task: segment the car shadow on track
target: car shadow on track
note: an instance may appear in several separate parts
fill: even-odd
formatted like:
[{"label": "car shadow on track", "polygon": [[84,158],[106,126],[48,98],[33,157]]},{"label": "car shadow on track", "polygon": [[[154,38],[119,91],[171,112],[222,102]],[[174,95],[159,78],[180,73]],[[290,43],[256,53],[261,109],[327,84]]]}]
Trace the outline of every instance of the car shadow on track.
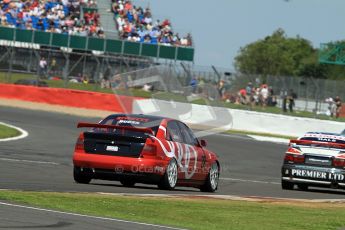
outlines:
[{"label": "car shadow on track", "polygon": [[306,190],[298,189],[294,191],[300,191],[314,193],[333,194],[336,195],[345,195],[345,191],[339,190],[335,190],[319,188],[320,189],[316,188],[309,188]]},{"label": "car shadow on track", "polygon": [[157,187],[153,187],[142,185],[136,185],[132,187],[128,187],[121,185],[117,184],[101,183],[90,183],[90,185],[101,186],[113,187],[124,188],[133,189],[131,190],[137,189],[139,192],[142,188],[142,190],[151,190],[165,192],[171,193],[178,192],[187,192],[196,193],[200,193],[200,190],[196,189],[194,190],[190,189],[176,188],[173,190],[164,190],[160,189]]}]

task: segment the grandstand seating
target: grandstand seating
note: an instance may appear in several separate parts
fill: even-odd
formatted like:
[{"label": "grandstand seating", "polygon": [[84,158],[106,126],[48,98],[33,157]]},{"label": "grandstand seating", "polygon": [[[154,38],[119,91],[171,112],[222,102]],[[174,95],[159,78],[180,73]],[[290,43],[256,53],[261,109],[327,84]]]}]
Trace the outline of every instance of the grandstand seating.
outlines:
[{"label": "grandstand seating", "polygon": [[49,0],[45,1],[33,0],[30,1],[18,0],[13,1],[9,0],[0,0],[0,24],[3,26],[7,26],[22,29],[28,29],[73,35],[88,36],[104,37],[104,34],[98,20],[97,12],[93,12],[90,14],[86,14],[87,17],[82,17],[81,7],[89,7],[94,5],[96,1],[88,0],[71,1],[63,0]]},{"label": "grandstand seating", "polygon": [[111,9],[114,14],[118,30],[121,38],[129,41],[154,44],[159,44],[173,46],[192,46],[192,39],[189,33],[186,37],[180,38],[179,34],[173,32],[172,27],[170,21],[166,19],[161,23],[158,19],[153,23],[152,15],[149,7],[144,10],[142,7],[135,6],[130,0],[122,1],[124,0],[112,0],[112,5]]},{"label": "grandstand seating", "polygon": [[[33,0],[0,0],[0,25],[21,29],[27,29],[72,35],[86,36],[105,37],[104,32],[100,24],[99,15],[96,10],[91,11],[89,10],[83,11],[82,8],[89,9],[96,6],[96,0],[76,0],[72,1],[64,0],[49,0],[45,1]],[[193,42],[189,33],[185,38],[180,38],[180,36],[172,31],[170,20],[165,20],[161,22],[158,20],[153,22],[151,12],[149,8],[136,7],[130,0],[123,1],[121,0],[113,0],[112,9],[116,19],[117,28],[120,34],[120,38],[130,41],[154,44],[181,46],[191,46]]]},{"label": "grandstand seating", "polygon": [[[152,19],[148,15],[149,9],[146,9],[146,14],[139,15],[142,26],[146,26],[144,33],[150,24],[154,25],[151,29],[149,34],[145,34],[144,40],[140,39],[135,41],[127,38],[120,40],[118,38],[106,37],[100,25],[100,16],[98,12],[99,9],[95,8],[96,0],[0,0],[0,46],[10,46],[20,48],[39,49],[42,47],[48,48],[49,47],[59,48],[69,52],[79,51],[104,52],[111,54],[133,55],[138,56],[184,61],[193,61],[194,55],[194,50],[191,46],[191,37],[188,42],[183,43],[183,39],[175,39],[173,43],[171,38],[179,35],[172,32],[170,22],[166,20],[159,24],[151,23]],[[138,20],[137,15],[127,13],[131,21]],[[163,34],[167,34],[168,38],[164,38]],[[132,36],[134,31],[130,31]],[[124,3],[130,3],[130,0]]]}]

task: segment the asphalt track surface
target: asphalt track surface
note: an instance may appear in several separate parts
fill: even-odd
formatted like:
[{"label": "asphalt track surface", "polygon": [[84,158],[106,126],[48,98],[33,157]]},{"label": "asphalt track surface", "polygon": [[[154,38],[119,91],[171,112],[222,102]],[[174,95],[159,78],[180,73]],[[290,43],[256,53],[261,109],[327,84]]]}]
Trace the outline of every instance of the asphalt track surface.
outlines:
[{"label": "asphalt track surface", "polygon": [[82,229],[105,230],[106,229],[118,230],[133,229],[141,230],[162,229],[173,230],[171,229],[180,230],[179,228],[167,227],[158,225],[127,221],[117,219],[97,217],[64,212],[31,207],[0,202],[0,229],[63,229],[67,230]]},{"label": "asphalt track surface", "polygon": [[[78,121],[95,122],[99,119],[82,118],[75,116],[6,107],[0,107],[0,121],[20,127],[29,132],[29,136],[20,140],[5,142],[0,142],[0,189],[13,189],[35,191],[83,192],[127,193],[140,194],[172,194],[205,195],[198,190],[190,188],[178,188],[173,191],[166,191],[160,190],[155,186],[138,184],[135,188],[123,187],[117,182],[94,180],[88,185],[77,184],[73,181],[72,170],[72,154],[77,136],[80,131],[75,127]],[[341,190],[310,189],[309,191],[285,191],[280,188],[280,169],[286,145],[267,142],[260,142],[244,136],[230,135],[220,135],[205,136],[208,143],[208,148],[218,154],[222,167],[219,189],[215,194],[222,195],[271,197],[284,198],[322,199],[345,199],[345,192]],[[4,208],[0,204],[0,211]]]}]

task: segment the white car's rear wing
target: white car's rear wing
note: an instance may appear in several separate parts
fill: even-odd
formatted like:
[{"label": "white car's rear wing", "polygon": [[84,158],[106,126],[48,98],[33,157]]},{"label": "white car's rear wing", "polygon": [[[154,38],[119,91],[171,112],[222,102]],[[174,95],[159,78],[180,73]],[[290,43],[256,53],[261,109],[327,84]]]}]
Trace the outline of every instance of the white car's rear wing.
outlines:
[{"label": "white car's rear wing", "polygon": [[326,147],[330,148],[343,149],[345,150],[345,144],[336,143],[330,142],[325,142],[309,140],[290,140],[289,146],[290,144],[290,146],[296,144],[296,145],[300,145],[312,147]]}]

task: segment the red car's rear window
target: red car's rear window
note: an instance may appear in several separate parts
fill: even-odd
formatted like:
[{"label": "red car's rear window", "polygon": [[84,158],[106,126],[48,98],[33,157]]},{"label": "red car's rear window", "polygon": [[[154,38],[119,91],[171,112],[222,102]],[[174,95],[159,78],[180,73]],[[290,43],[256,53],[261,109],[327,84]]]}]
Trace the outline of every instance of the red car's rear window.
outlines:
[{"label": "red car's rear window", "polygon": [[161,124],[163,118],[151,116],[146,116],[116,115],[111,115],[106,118],[99,123],[101,124],[110,125],[125,126],[129,126],[143,128],[149,128],[154,132],[155,136],[157,132],[160,124]]}]

